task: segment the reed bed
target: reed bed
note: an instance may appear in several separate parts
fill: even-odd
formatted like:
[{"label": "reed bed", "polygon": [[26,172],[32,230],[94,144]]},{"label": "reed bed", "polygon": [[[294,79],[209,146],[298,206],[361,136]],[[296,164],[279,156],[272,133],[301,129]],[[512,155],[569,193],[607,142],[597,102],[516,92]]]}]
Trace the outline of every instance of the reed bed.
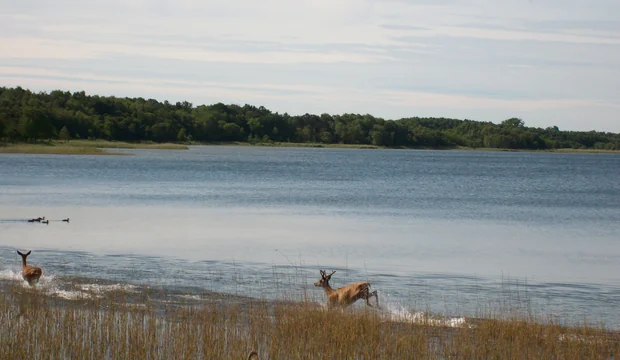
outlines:
[{"label": "reed bed", "polygon": [[505,318],[493,316],[468,320],[466,326],[457,328],[440,325],[430,317],[413,321],[397,321],[359,303],[347,310],[327,310],[315,303],[307,301],[269,301],[213,294],[190,301],[171,301],[164,290],[131,292],[120,289],[97,296],[68,300],[54,298],[39,289],[31,289],[18,282],[2,283],[0,295],[0,359],[245,359],[250,350],[257,350],[261,359],[615,359],[620,358],[620,335],[600,327],[584,326],[566,326],[551,321],[543,322],[528,316]]},{"label": "reed bed", "polygon": [[34,143],[6,143],[0,146],[0,153],[44,154],[90,155],[132,155],[125,153],[104,151],[106,148],[127,149],[153,149],[176,150],[188,150],[187,146],[182,144],[168,143],[131,143],[114,141],[98,140],[72,140],[68,141],[54,141]]},{"label": "reed bed", "polygon": [[30,144],[21,143],[17,144],[13,144],[5,146],[0,146],[0,153],[10,153],[33,154],[57,154],[80,155],[105,155],[110,154],[103,150],[92,146],[77,146],[65,144],[57,144],[53,145],[40,143],[36,144]]}]

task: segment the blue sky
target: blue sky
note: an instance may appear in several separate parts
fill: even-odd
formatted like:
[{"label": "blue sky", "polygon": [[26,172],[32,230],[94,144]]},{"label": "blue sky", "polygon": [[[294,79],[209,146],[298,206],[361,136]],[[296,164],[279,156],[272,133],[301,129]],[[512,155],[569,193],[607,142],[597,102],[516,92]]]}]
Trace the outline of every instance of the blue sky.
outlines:
[{"label": "blue sky", "polygon": [[195,105],[221,102],[261,106],[283,113],[367,113],[388,119],[415,116],[450,117],[499,122],[510,117],[521,117],[528,126],[558,126],[564,130],[595,130],[620,132],[620,0],[333,0],[245,0],[213,1],[183,0],[113,0],[99,1],[57,0],[52,2],[27,0],[0,0],[0,86],[22,86],[39,92],[59,89],[104,95],[137,96],[173,102],[187,100]]}]

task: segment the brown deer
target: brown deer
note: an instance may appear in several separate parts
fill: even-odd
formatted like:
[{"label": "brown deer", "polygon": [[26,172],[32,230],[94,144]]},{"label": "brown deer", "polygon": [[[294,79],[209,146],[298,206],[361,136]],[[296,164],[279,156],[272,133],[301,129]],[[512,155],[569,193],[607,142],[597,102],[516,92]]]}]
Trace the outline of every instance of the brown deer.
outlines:
[{"label": "brown deer", "polygon": [[334,290],[329,284],[330,277],[337,271],[333,271],[328,276],[324,270],[320,270],[321,279],[313,284],[318,287],[323,287],[328,297],[328,308],[330,309],[336,306],[339,306],[343,308],[348,307],[359,299],[365,299],[368,306],[373,307],[369,302],[369,298],[373,295],[376,299],[376,307],[380,309],[378,296],[376,290],[371,292],[370,291],[370,282],[358,282],[346,285]]},{"label": "brown deer", "polygon": [[42,274],[42,270],[38,267],[32,266],[28,266],[26,259],[28,255],[30,255],[31,251],[29,251],[25,254],[21,253],[18,249],[17,253],[22,257],[22,276],[24,280],[28,282],[31,287],[37,284]]}]

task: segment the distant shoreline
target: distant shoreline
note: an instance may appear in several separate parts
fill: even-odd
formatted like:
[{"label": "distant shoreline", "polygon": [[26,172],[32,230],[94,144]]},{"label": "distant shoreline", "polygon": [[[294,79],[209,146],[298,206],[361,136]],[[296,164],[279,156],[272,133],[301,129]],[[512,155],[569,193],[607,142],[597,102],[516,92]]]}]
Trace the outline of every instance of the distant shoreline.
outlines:
[{"label": "distant shoreline", "polygon": [[182,144],[168,143],[134,143],[117,141],[97,140],[76,140],[62,141],[52,140],[48,142],[26,143],[13,143],[0,145],[0,153],[29,154],[82,155],[134,155],[129,153],[111,152],[105,150],[114,148],[119,149],[153,149],[176,150],[188,150],[187,146]]},{"label": "distant shoreline", "polygon": [[572,149],[568,148],[539,150],[519,149],[486,148],[454,147],[428,147],[420,148],[398,147],[387,147],[363,144],[337,144],[278,142],[258,142],[254,143],[233,141],[229,142],[201,142],[179,143],[132,142],[99,140],[74,140],[64,141],[52,140],[47,142],[27,143],[12,143],[0,145],[0,153],[27,154],[101,155],[134,155],[129,153],[122,153],[106,151],[106,149],[147,149],[170,150],[188,150],[190,146],[243,146],[297,148],[325,148],[348,149],[366,149],[373,150],[389,149],[412,150],[441,150],[445,151],[454,150],[478,152],[537,152],[579,154],[620,154],[620,150],[584,149]]}]

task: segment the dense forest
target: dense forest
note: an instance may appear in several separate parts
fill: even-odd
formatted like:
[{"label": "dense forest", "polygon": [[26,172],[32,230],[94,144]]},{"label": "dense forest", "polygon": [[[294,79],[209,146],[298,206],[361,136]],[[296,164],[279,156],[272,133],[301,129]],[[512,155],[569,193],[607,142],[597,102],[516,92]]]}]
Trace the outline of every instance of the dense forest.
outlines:
[{"label": "dense forest", "polygon": [[499,124],[469,120],[412,117],[395,120],[386,120],[366,114],[319,115],[307,114],[296,116],[271,111],[263,107],[218,104],[195,106],[188,102],[169,103],[151,99],[106,97],[77,92],[57,91],[34,93],[20,87],[12,88],[0,87],[0,138],[5,142],[28,142],[51,139],[102,139],[126,141],[183,142],[274,142],[363,144],[390,147],[429,148],[444,148],[455,147],[521,149],[556,149],[560,148],[620,150],[620,134],[591,131],[587,132],[561,131],[556,127],[540,128],[526,127],[522,119],[514,118],[505,120]]}]

